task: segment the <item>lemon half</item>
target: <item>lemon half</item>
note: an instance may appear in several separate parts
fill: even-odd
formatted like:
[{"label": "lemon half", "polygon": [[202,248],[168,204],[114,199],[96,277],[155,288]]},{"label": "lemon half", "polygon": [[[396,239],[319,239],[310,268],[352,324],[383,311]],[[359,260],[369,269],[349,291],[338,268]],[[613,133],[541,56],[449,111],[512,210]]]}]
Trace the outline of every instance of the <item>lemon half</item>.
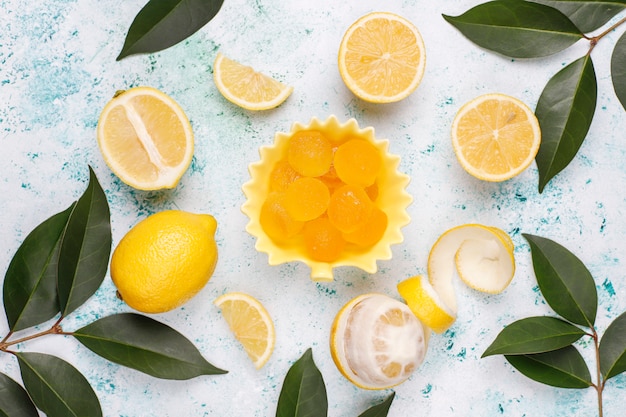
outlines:
[{"label": "lemon half", "polygon": [[145,190],[154,190],[174,188],[190,165],[194,150],[194,139],[191,125],[184,111],[171,97],[156,89],[149,87],[136,87],[116,94],[106,105],[102,111],[97,125],[97,140],[104,160],[111,170],[125,183],[136,189]]}]

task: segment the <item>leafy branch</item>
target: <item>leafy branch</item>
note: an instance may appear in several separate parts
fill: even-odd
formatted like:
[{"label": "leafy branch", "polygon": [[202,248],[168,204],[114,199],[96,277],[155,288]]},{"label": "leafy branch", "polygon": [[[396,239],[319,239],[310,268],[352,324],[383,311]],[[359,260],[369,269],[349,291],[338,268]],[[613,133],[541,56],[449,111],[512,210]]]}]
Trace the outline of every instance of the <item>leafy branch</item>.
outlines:
[{"label": "leafy branch", "polygon": [[[543,191],[548,182],[566,168],[576,155],[588,133],[595,112],[597,97],[597,81],[591,53],[601,40],[626,22],[626,16],[596,36],[586,35],[600,28],[626,8],[626,0],[602,1],[567,0],[497,0],[480,4],[458,16],[442,15],[445,19],[471,41],[481,47],[511,58],[539,58],[557,53],[582,40],[589,41],[589,49],[585,55],[564,67],[550,79],[540,95],[535,112],[542,130],[542,141],[536,160],[539,173],[539,193]],[[611,61],[611,74],[614,90],[622,105],[626,110],[626,32],[614,45]]]},{"label": "leafy branch", "polygon": [[[602,393],[609,379],[626,371],[626,312],[619,316],[610,324],[601,339],[595,327],[595,320],[597,312],[597,291],[592,275],[581,261],[567,249],[552,240],[528,234],[523,234],[530,245],[534,269],[540,290],[548,304],[561,318],[544,316],[524,318],[505,327],[481,357],[503,354],[508,362],[524,375],[538,382],[557,387],[579,389],[593,387],[597,392],[599,417],[603,417]],[[583,337],[590,337],[593,341],[596,361],[595,382],[583,357],[573,344]]]},{"label": "leafy branch", "polygon": [[[82,196],[67,209],[54,215],[37,226],[24,240],[9,264],[3,284],[4,307],[9,325],[9,333],[0,340],[0,351],[11,355],[18,360],[23,386],[0,372],[0,414],[15,417],[37,417],[39,409],[49,417],[61,417],[69,415],[103,416],[97,396],[84,376],[68,362],[49,354],[11,350],[17,346],[33,339],[51,335],[71,336],[91,351],[112,362],[164,379],[187,379],[202,375],[222,374],[227,372],[208,363],[193,344],[176,330],[151,318],[133,313],[121,313],[102,318],[73,332],[63,331],[62,321],[92,296],[101,285],[107,271],[112,242],[109,206],[105,195],[91,167],[89,184]],[[59,316],[49,329],[16,338],[18,332],[43,324],[55,316]]]}]

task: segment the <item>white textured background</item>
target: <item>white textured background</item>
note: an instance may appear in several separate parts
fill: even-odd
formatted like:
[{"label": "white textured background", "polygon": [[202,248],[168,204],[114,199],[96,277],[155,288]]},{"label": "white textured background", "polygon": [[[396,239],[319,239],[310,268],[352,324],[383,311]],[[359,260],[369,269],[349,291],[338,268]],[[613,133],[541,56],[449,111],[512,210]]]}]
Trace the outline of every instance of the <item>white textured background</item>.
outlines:
[{"label": "white textured background", "polygon": [[[460,105],[482,93],[501,92],[518,97],[534,108],[544,85],[555,72],[587,51],[583,42],[553,57],[534,60],[510,60],[479,49],[443,20],[440,14],[458,15],[480,2],[474,0],[330,1],[227,0],[216,18],[191,38],[163,52],[115,61],[130,23],[145,2],[137,0],[0,0],[0,231],[0,264],[5,269],[22,240],[36,225],[80,196],[87,185],[88,165],[93,166],[110,202],[114,246],[131,226],[152,212],[173,208],[214,214],[218,221],[219,264],[206,288],[186,306],[155,318],[171,325],[192,340],[210,362],[231,372],[226,375],[179,381],[164,381],[104,361],[71,339],[53,336],[19,345],[19,349],[57,354],[74,364],[87,376],[100,400],[105,416],[245,416],[273,416],[283,379],[289,367],[310,346],[328,389],[329,417],[356,416],[390,394],[356,389],[339,374],[330,357],[327,338],[334,315],[348,299],[371,290],[397,297],[395,286],[402,279],[425,272],[427,254],[437,237],[452,226],[473,222],[497,226],[510,233],[516,245],[517,272],[512,284],[502,295],[488,296],[459,286],[459,319],[447,333],[433,336],[424,365],[405,383],[399,386],[389,416],[564,416],[597,414],[595,392],[549,388],[519,375],[502,357],[479,358],[505,324],[530,315],[552,314],[537,289],[527,244],[520,233],[531,233],[554,239],[574,252],[589,268],[596,281],[599,297],[598,329],[602,332],[613,318],[626,310],[626,221],[625,113],[613,91],[609,75],[610,51],[623,29],[604,38],[592,53],[599,84],[597,111],[588,136],[575,160],[538,195],[536,165],[514,179],[498,184],[482,182],[466,174],[457,162],[450,145],[449,128]],[[248,219],[239,211],[244,199],[240,186],[249,179],[247,165],[258,160],[258,147],[272,143],[274,132],[288,130],[293,121],[307,122],[314,116],[324,119],[334,113],[342,120],[355,116],[361,126],[374,126],[378,137],[390,140],[390,152],[401,155],[401,170],[412,177],[408,190],[415,200],[408,210],[413,221],[404,229],[405,243],[393,246],[393,260],[379,262],[379,272],[371,276],[351,267],[336,270],[336,282],[324,284],[310,282],[308,268],[296,263],[269,267],[266,255],[255,252],[254,239],[243,230]],[[189,115],[197,138],[193,164],[176,189],[168,192],[138,192],[121,183],[103,163],[94,136],[99,113],[115,91],[141,85],[154,86],[175,98]],[[418,26],[427,45],[427,72],[418,90],[403,102],[387,105],[367,104],[355,98],[343,84],[336,66],[338,45],[345,30],[357,18],[375,9],[400,13]],[[217,50],[295,87],[293,95],[277,110],[259,113],[245,111],[224,100],[212,82],[212,64]],[[262,300],[275,320],[278,341],[273,356],[261,371],[255,370],[211,301],[226,291],[244,291]],[[68,332],[105,315],[128,310],[117,298],[109,276],[94,297],[64,321]],[[626,376],[612,378],[605,389],[605,417],[623,416]],[[0,354],[0,371],[19,380],[19,370],[14,357]],[[594,367],[591,346],[578,345]],[[0,320],[0,336],[7,333],[6,320]]]}]

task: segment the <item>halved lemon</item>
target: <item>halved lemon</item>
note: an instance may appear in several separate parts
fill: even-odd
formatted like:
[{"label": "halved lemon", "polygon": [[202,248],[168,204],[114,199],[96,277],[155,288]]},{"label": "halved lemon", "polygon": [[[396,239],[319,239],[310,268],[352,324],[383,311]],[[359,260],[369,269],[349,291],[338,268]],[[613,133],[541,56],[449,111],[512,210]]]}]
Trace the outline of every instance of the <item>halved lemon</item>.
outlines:
[{"label": "halved lemon", "polygon": [[401,282],[396,286],[400,295],[405,301],[410,309],[423,324],[437,333],[442,333],[450,327],[456,319],[456,313],[451,310],[441,299],[438,294],[433,288],[426,277],[422,276],[415,276]]},{"label": "halved lemon", "polygon": [[430,283],[445,305],[453,312],[457,313],[457,305],[453,281],[456,270],[460,279],[468,286],[479,291],[494,294],[502,292],[510,283],[514,276],[515,268],[514,247],[509,235],[505,232],[495,227],[478,224],[465,224],[450,229],[441,235],[431,249],[428,259],[428,275]]},{"label": "halved lemon", "polygon": [[541,132],[539,122],[530,108],[520,100],[500,93],[482,95],[470,101],[461,107],[453,122],[451,131],[453,148],[461,166],[471,175],[482,180],[497,182],[509,179],[524,171],[532,162],[537,154],[541,141]]},{"label": "halved lemon", "polygon": [[116,94],[106,105],[101,113],[97,128],[97,138],[100,150],[107,165],[124,183],[141,190],[153,190],[174,188],[191,163],[194,149],[194,139],[191,125],[183,110],[171,97],[156,89],[149,87],[136,87]]},{"label": "halved lemon", "polygon": [[347,303],[338,313],[331,328],[330,343],[331,355],[339,371],[351,382],[360,388],[373,390],[389,388],[405,381],[421,364],[427,351],[428,339],[423,327],[406,304],[385,295],[371,293],[356,297]]},{"label": "halved lemon", "polygon": [[228,324],[236,339],[240,342],[257,369],[260,369],[269,359],[273,351],[275,343],[275,331],[273,322],[269,314],[263,305],[255,298],[247,294],[239,292],[229,292],[217,298],[213,303],[220,309],[223,316]]},{"label": "halved lemon", "polygon": [[352,24],[344,35],[339,48],[338,59],[339,72],[346,86],[357,96],[365,101],[377,103],[389,103],[404,99],[418,87],[424,74],[426,59],[424,42],[416,26],[405,18],[395,14],[386,12],[372,12],[362,17]]},{"label": "halved lemon", "polygon": [[220,92],[226,99],[243,108],[250,110],[265,110],[274,108],[283,103],[293,91],[293,87],[284,84],[269,76],[256,71],[252,67],[244,65],[225,56],[221,53],[218,53],[214,62],[214,79],[216,86]]}]

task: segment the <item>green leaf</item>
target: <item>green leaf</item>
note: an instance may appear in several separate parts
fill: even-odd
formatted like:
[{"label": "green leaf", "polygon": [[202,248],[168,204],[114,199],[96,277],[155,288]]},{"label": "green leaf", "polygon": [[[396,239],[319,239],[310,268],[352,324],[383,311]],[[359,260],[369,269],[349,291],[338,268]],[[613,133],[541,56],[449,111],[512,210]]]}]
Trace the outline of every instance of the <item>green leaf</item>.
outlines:
[{"label": "green leaf", "polygon": [[510,57],[521,58],[530,58],[550,55],[565,49],[581,39],[583,35],[569,19],[559,11],[551,7],[536,3],[516,0],[500,0],[483,3],[456,17],[443,15],[444,19],[454,26],[469,40],[482,47]]},{"label": "green leaf", "polygon": [[594,115],[597,97],[597,83],[594,67],[590,56],[586,55],[565,67],[549,80],[539,99],[535,112],[541,127],[542,139],[539,151],[536,157],[539,174],[539,192],[541,193],[547,183],[570,163],[578,151],[586,136]]},{"label": "green leaf", "polygon": [[592,328],[595,321],[598,300],[596,287],[592,275],[581,261],[575,255],[559,244],[549,239],[528,234],[522,234],[529,243],[531,248],[534,271],[541,291],[546,301],[556,313],[573,323]]},{"label": "green leaf", "polygon": [[58,264],[58,289],[59,301],[62,315],[66,316],[77,308],[93,295],[100,286],[107,271],[112,241],[109,206],[105,195],[91,167],[89,167],[90,179],[87,189],[79,199],[71,212],[68,223],[62,238]]},{"label": "green leaf", "polygon": [[10,263],[4,280],[3,295],[4,305],[10,329],[16,331],[40,324],[55,316],[59,311],[59,304],[57,294],[57,265],[61,237],[74,205],[64,211],[54,215],[43,222],[30,232],[18,249]]},{"label": "green leaf", "polygon": [[289,370],[285,378],[278,401],[276,417],[320,417],[327,416],[328,410],[328,405],[326,389],[322,375],[313,360],[312,351],[310,347],[302,356],[299,360],[294,363]]},{"label": "green leaf", "polygon": [[626,110],[626,32],[624,32],[616,44],[613,51],[611,61],[611,76],[615,92],[624,109]]},{"label": "green leaf", "polygon": [[395,392],[392,392],[383,402],[374,406],[367,410],[363,413],[358,416],[360,417],[386,417],[395,396]]},{"label": "green leaf", "polygon": [[626,7],[626,0],[613,0],[609,1],[597,0],[530,0],[535,2],[540,3],[556,8],[566,15],[582,32],[587,33],[598,29]]},{"label": "green leaf", "polygon": [[576,341],[586,334],[582,329],[560,319],[551,317],[532,317],[523,319],[510,324],[502,330],[491,345],[487,348],[482,357],[499,354],[513,355],[541,353],[555,350],[569,345]]},{"label": "green leaf", "polygon": [[583,358],[576,348],[572,346],[568,346],[558,350],[542,353],[527,355],[504,355],[508,362],[524,375],[538,382],[552,386],[563,388],[587,388],[593,384],[588,368]]},{"label": "green leaf", "polygon": [[47,417],[65,417],[69,416],[92,417],[102,417],[101,405],[96,395],[86,379],[79,371],[70,364],[59,358],[48,354],[25,352],[15,353],[19,362],[22,379],[25,387],[36,406],[45,413]]},{"label": "green leaf", "polygon": [[196,347],[181,334],[172,328],[153,319],[145,316],[132,313],[123,313],[100,319],[74,332],[74,337],[86,347],[102,357],[115,363],[135,369],[158,378],[179,380],[188,379],[201,375],[223,374],[227,372],[212,365],[204,359]]},{"label": "green leaf", "polygon": [[34,404],[23,387],[5,374],[0,373],[0,416],[5,417],[38,417],[39,415]]},{"label": "green leaf", "polygon": [[122,50],[117,58],[118,61],[127,56],[140,53],[147,53],[159,51],[170,47],[191,36],[211,20],[219,12],[224,0],[150,0],[135,17],[128,31]]},{"label": "green leaf", "polygon": [[599,349],[601,370],[605,380],[615,376],[626,371],[626,313],[623,313],[612,322],[606,330],[601,340]]}]

